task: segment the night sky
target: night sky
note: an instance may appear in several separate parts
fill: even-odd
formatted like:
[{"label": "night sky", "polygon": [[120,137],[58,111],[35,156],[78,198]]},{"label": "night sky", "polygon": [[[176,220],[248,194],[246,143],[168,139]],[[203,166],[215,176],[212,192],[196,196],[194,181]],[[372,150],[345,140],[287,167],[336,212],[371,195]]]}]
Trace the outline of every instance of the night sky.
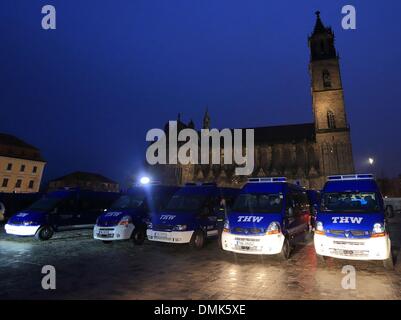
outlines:
[{"label": "night sky", "polygon": [[[0,132],[13,134],[40,148],[47,162],[45,180],[77,170],[99,172],[122,183],[127,176],[138,173],[145,156],[145,136],[148,129],[161,127],[169,120],[175,120],[179,111],[184,121],[194,120],[198,128],[207,105],[211,115],[212,127],[247,127],[312,122],[307,37],[315,23],[315,10],[320,9],[323,22],[335,29],[336,45],[340,55],[346,106],[351,130],[355,164],[359,171],[373,171],[380,175],[395,175],[401,173],[401,75],[400,70],[401,52],[400,1],[352,1],[180,0],[67,0],[2,0],[0,4],[1,45],[0,56]],[[41,7],[47,4],[55,5],[57,12],[57,30],[44,31],[41,27]],[[341,7],[352,3],[357,9],[357,30],[342,30],[341,25]],[[376,159],[375,168],[369,168],[366,161],[370,155]]]}]

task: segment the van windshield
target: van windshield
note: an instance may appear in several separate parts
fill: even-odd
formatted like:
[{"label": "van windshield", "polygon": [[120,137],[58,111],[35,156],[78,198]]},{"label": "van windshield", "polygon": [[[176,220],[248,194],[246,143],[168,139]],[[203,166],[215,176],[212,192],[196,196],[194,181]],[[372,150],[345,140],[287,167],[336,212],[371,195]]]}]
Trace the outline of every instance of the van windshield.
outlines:
[{"label": "van windshield", "polygon": [[187,194],[183,194],[179,195],[174,195],[169,202],[166,208],[166,211],[185,211],[190,212],[199,211],[203,206],[207,198],[205,195]]},{"label": "van windshield", "polygon": [[282,211],[283,205],[283,194],[281,193],[270,194],[258,193],[248,193],[246,194],[240,194],[236,200],[232,209],[233,211],[240,212],[246,212],[269,213],[278,213]]},{"label": "van windshield", "polygon": [[111,205],[110,209],[114,210],[129,209],[136,209],[140,207],[144,203],[145,197],[144,195],[138,195],[140,194],[136,195],[124,195],[119,198]]},{"label": "van windshield", "polygon": [[327,193],[323,194],[321,205],[321,211],[326,213],[335,212],[356,212],[360,213],[367,212],[376,212],[380,211],[380,205],[377,194],[373,192],[335,192],[333,193]]},{"label": "van windshield", "polygon": [[60,197],[53,196],[51,197],[45,196],[33,203],[28,209],[28,210],[37,211],[41,211],[46,212],[51,210],[58,206],[65,198],[65,197],[58,196]]}]

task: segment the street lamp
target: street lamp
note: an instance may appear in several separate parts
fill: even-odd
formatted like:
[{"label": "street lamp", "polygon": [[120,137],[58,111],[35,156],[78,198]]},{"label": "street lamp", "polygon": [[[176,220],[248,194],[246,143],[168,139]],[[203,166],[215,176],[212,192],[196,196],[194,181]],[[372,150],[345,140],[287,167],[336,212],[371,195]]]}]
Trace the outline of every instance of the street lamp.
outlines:
[{"label": "street lamp", "polygon": [[140,178],[140,182],[142,185],[146,185],[150,183],[150,178],[145,176]]},{"label": "street lamp", "polygon": [[370,157],[369,157],[368,161],[370,165],[373,165],[374,163],[374,159]]}]

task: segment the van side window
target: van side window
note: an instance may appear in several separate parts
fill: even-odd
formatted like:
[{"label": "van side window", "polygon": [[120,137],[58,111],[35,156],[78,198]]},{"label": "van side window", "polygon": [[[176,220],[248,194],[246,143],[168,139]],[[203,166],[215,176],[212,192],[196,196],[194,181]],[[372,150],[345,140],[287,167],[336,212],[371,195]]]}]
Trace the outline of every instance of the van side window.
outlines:
[{"label": "van side window", "polygon": [[[294,216],[295,212],[295,207],[293,194],[289,193],[288,193],[286,197],[286,216]],[[288,209],[291,209],[292,213],[292,215],[290,215],[290,210]]]},{"label": "van side window", "polygon": [[74,198],[68,198],[60,204],[57,211],[62,213],[63,212],[68,212],[75,211],[76,207],[76,203]]},{"label": "van side window", "polygon": [[87,196],[83,195],[85,196],[81,196],[80,201],[80,206],[81,210],[88,212],[98,212],[108,208],[111,204],[109,199],[101,197]]}]

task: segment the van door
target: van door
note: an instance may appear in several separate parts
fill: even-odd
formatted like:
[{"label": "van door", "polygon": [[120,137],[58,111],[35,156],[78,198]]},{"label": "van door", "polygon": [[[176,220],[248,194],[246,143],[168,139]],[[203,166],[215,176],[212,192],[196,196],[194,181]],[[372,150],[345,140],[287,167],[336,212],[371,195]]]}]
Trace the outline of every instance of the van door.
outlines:
[{"label": "van door", "polygon": [[79,199],[78,203],[79,203],[75,218],[75,224],[81,227],[94,225],[98,217],[108,206],[104,205],[102,199],[97,199],[96,195],[92,194],[83,194],[85,193],[79,195]]},{"label": "van door", "polygon": [[74,224],[76,208],[77,204],[75,196],[71,196],[66,199],[60,203],[60,205],[55,208],[50,214],[50,220],[54,226],[55,226],[59,229],[67,229]]},{"label": "van door", "polygon": [[207,237],[211,237],[216,236],[218,235],[217,222],[217,220],[218,212],[215,212],[214,203],[215,205],[216,199],[212,198],[206,201],[204,206],[202,209],[200,216],[200,220],[201,228],[206,231]]},{"label": "van door", "polygon": [[309,228],[310,219],[309,202],[306,193],[299,191],[293,192],[294,206],[295,217],[296,223],[295,221],[294,235],[298,240],[302,240],[302,239]]},{"label": "van door", "polygon": [[297,225],[296,206],[294,197],[292,193],[288,192],[286,196],[286,204],[284,222],[284,234],[288,235],[290,241],[295,241],[297,236]]}]

